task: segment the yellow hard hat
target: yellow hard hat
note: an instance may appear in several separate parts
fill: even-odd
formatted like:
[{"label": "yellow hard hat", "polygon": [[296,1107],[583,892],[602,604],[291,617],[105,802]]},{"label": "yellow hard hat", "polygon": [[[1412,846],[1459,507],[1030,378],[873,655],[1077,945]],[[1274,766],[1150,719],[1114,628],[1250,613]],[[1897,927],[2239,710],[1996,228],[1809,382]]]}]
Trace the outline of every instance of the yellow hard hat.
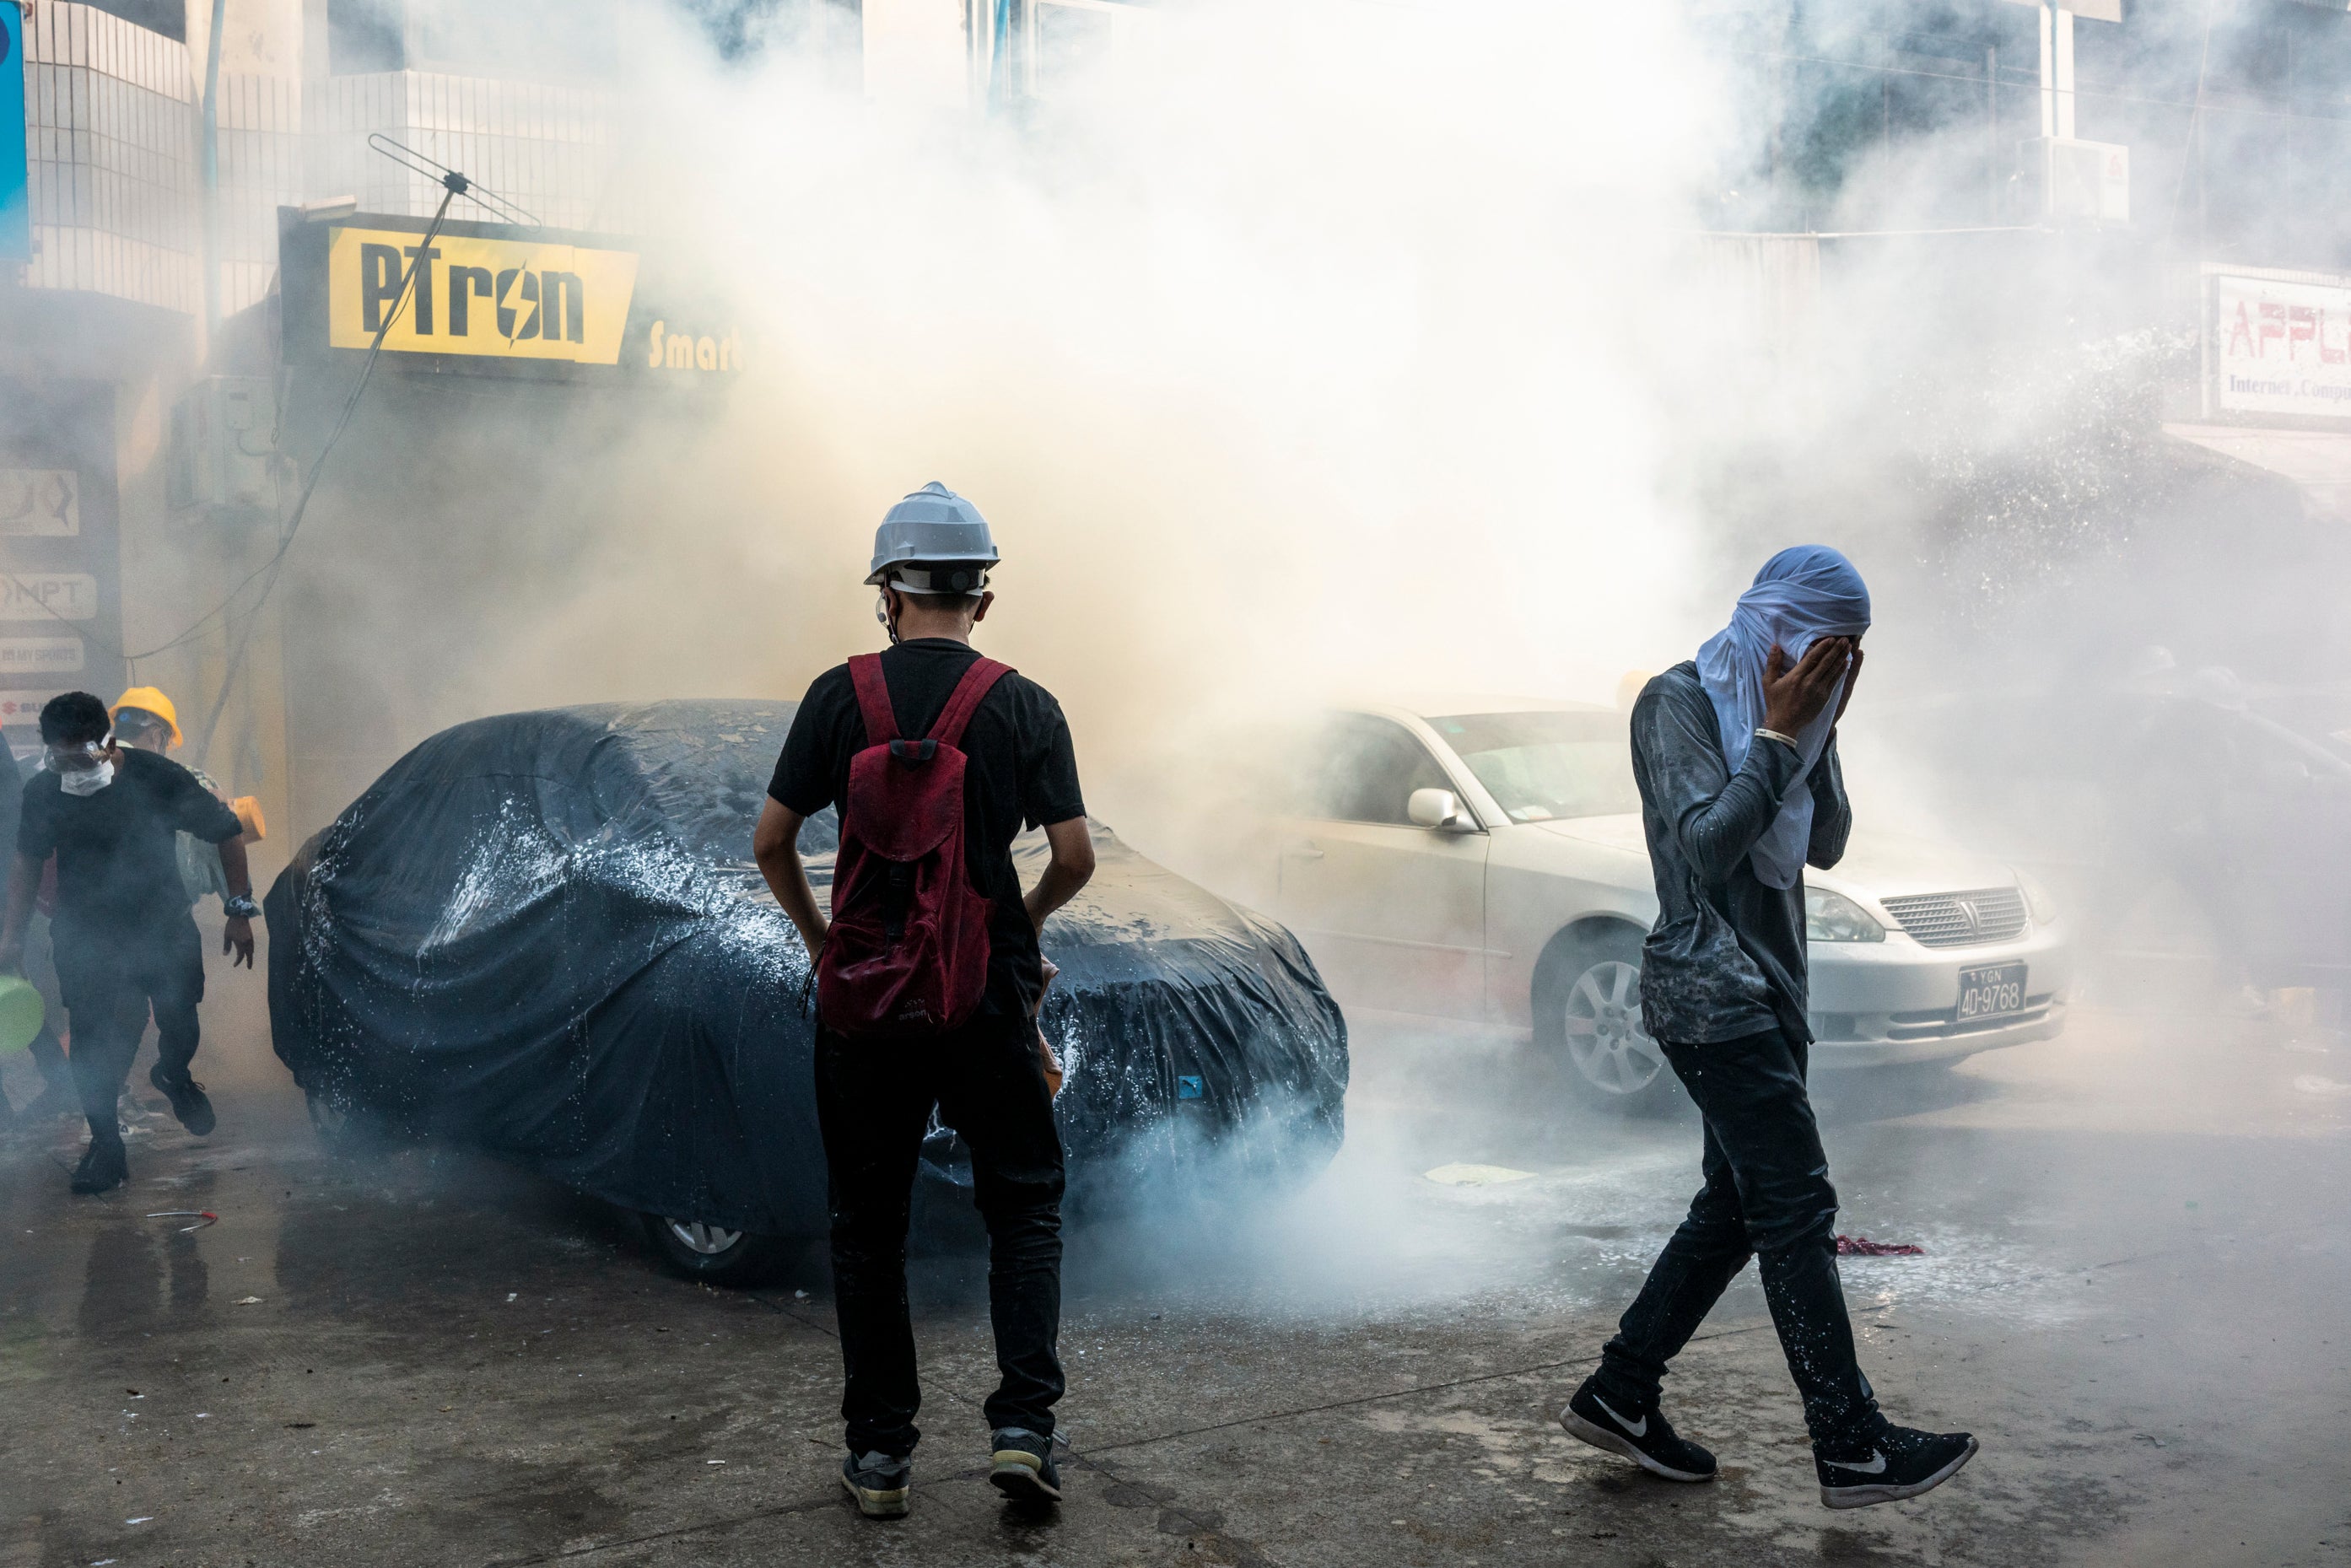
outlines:
[{"label": "yellow hard hat", "polygon": [[175,747],[183,743],[183,737],[176,721],[176,709],[170,698],[160,689],[149,686],[127,689],[110,708],[110,716],[118,717],[122,708],[129,707],[153,714],[163,720],[171,728],[172,743]]}]

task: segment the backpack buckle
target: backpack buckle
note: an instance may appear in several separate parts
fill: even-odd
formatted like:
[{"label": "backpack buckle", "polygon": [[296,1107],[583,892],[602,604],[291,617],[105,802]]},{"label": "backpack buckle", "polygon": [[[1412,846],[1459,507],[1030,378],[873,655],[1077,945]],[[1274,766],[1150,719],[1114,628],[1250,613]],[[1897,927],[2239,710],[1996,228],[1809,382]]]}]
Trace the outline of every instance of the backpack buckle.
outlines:
[{"label": "backpack buckle", "polygon": [[935,757],[938,743],[935,738],[927,738],[917,741],[899,738],[887,742],[890,754],[893,759],[911,766],[927,762]]}]

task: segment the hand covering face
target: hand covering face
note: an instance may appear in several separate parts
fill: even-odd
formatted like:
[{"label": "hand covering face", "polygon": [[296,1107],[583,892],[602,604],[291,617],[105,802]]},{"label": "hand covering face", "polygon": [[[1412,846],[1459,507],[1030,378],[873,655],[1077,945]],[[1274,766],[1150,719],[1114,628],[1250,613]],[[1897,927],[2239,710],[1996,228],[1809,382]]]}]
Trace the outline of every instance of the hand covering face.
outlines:
[{"label": "hand covering face", "polygon": [[[1729,625],[1700,647],[1696,662],[1700,681],[1715,707],[1728,770],[1737,774],[1765,718],[1763,678],[1771,648],[1782,648],[1791,668],[1821,636],[1860,636],[1870,628],[1871,608],[1867,586],[1847,559],[1833,548],[1810,544],[1783,549],[1765,563],[1733,611]],[[1759,880],[1776,889],[1791,888],[1802,874],[1810,839],[1813,804],[1807,777],[1827,744],[1843,695],[1841,685],[1817,716],[1794,737],[1802,763],[1777,816],[1750,852],[1750,863]]]}]

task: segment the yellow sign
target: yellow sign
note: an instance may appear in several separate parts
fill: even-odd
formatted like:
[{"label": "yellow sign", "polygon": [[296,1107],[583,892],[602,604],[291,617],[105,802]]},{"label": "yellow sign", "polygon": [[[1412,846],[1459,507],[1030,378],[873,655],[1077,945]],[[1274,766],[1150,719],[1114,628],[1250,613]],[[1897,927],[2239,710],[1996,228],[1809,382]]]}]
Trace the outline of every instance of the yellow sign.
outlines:
[{"label": "yellow sign", "polygon": [[421,234],[341,226],[333,233],[329,256],[329,340],[335,349],[369,349],[399,299],[406,269],[416,267],[414,288],[383,340],[384,350],[616,365],[640,262],[635,253],[524,241],[441,235],[419,257]]}]

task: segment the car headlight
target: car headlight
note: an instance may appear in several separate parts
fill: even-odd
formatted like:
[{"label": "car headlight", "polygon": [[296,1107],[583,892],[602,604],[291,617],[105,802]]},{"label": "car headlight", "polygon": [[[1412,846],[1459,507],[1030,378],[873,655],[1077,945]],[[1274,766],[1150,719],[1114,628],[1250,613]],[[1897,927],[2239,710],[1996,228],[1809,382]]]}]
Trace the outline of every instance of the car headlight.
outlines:
[{"label": "car headlight", "polygon": [[2056,919],[2057,912],[2053,900],[2045,888],[2034,878],[2020,871],[2016,873],[2018,884],[2033,922],[2039,925],[2049,925]]},{"label": "car headlight", "polygon": [[1886,928],[1853,900],[1832,890],[1808,886],[1805,891],[1806,936],[1810,942],[1882,942],[1886,938]]}]

